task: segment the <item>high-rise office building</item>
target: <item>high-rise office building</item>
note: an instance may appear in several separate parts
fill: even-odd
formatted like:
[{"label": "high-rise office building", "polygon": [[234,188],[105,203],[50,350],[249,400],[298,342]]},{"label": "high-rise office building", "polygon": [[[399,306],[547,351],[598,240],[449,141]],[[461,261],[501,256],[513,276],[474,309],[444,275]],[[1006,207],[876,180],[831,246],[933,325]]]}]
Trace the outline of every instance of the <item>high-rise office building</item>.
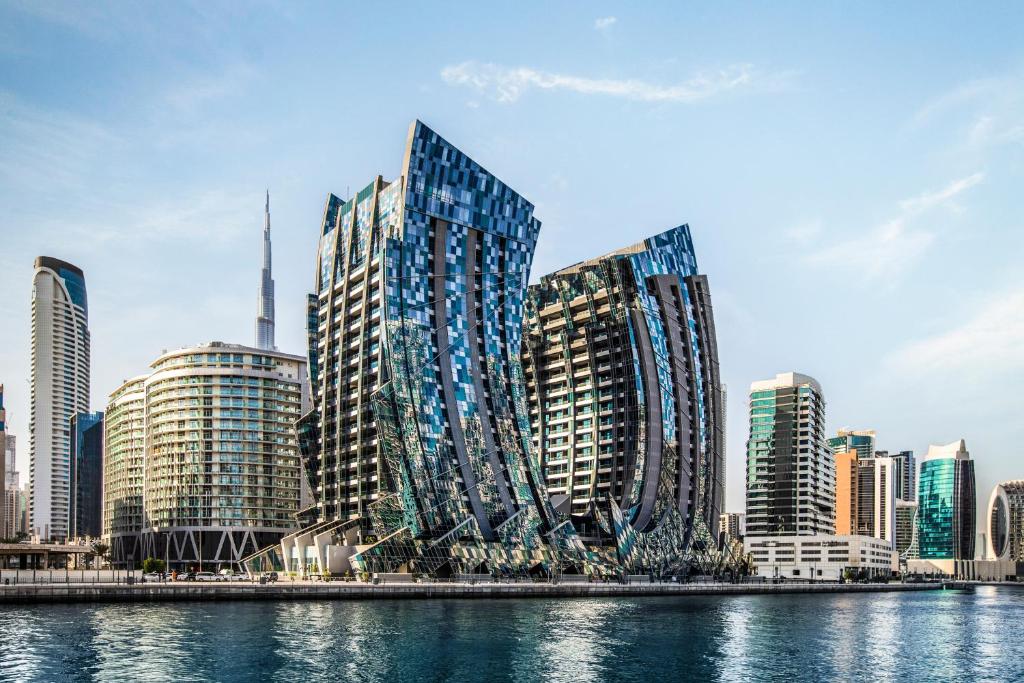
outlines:
[{"label": "high-rise office building", "polygon": [[746,507],[748,536],[832,534],[835,528],[835,461],[825,439],[825,401],[819,382],[808,376],[792,372],[779,374],[772,379],[752,383],[750,390],[750,434],[747,446],[747,470]]},{"label": "high-rise office building", "polygon": [[108,453],[106,470],[110,483],[105,494],[106,528],[121,540],[112,543],[114,564],[129,564],[148,556],[169,560],[170,567],[231,564],[293,530],[300,499],[300,467],[294,424],[308,403],[304,358],[274,351],[215,342],[162,354],[153,364],[151,374],[128,381],[112,395],[106,416]]},{"label": "high-rise office building", "polygon": [[13,434],[7,433],[4,436],[4,444],[3,449],[5,465],[4,476],[5,486],[18,486],[20,481],[20,474],[17,469],[16,454],[17,437]]},{"label": "high-rise office building", "polygon": [[[565,496],[577,530],[586,542],[613,546],[617,535],[678,534],[678,546],[686,546],[692,533],[701,539],[693,547],[714,545],[724,497],[722,400],[715,329],[707,278],[698,273],[689,227],[683,225],[614,252],[543,276],[528,292],[523,356],[534,450],[539,455],[549,496]],[[621,529],[613,520],[622,516]]]},{"label": "high-rise office building", "polygon": [[746,521],[744,513],[724,513],[720,516],[719,527],[719,534],[724,534],[730,539],[742,540],[746,534]]},{"label": "high-rise office building", "polygon": [[272,263],[270,226],[269,189],[266,196],[265,219],[263,237],[263,259],[258,299],[259,303],[258,313],[256,321],[256,348],[267,350],[272,350],[276,347],[274,342],[275,330],[275,316],[274,283],[272,276]]},{"label": "high-rise office building", "polygon": [[827,440],[828,446],[836,453],[853,451],[857,453],[858,461],[873,457],[875,450],[876,434],[875,430],[850,430],[845,428],[838,430],[837,435]]},{"label": "high-rise office building", "polygon": [[891,454],[887,451],[877,451],[875,455],[879,457],[891,458],[894,464],[896,481],[896,495],[899,500],[910,501],[916,501],[916,460],[912,449]]},{"label": "high-rise office building", "polygon": [[994,487],[988,504],[987,553],[989,559],[1010,560],[1017,562],[1024,562],[1024,480],[1013,480],[1000,483]]},{"label": "high-rise office building", "polygon": [[44,256],[36,258],[32,300],[32,362],[30,440],[30,523],[34,533],[45,539],[66,539],[69,531],[71,456],[70,420],[74,414],[89,411],[90,355],[90,335],[88,325],[88,306],[84,274],[80,268],[59,259]]},{"label": "high-rise office building", "polygon": [[[7,460],[6,431],[6,411],[4,407],[4,389],[3,384],[0,384],[0,481],[4,486],[3,490],[5,495],[4,505],[0,506],[0,531],[5,530],[7,526],[6,513],[7,513],[6,496],[6,491],[8,487],[6,470],[10,467]],[[11,536],[5,535],[0,535],[0,538],[8,538]]]},{"label": "high-rise office building", "polygon": [[[893,543],[896,523],[896,491],[897,481],[894,462],[889,458],[861,457],[859,451],[852,449],[834,453],[836,469],[836,501],[835,534],[840,535],[858,535],[874,537]],[[844,447],[851,448],[848,442]]]},{"label": "high-rise office building", "polygon": [[859,463],[857,451],[853,450],[833,452],[836,476],[835,480],[836,484],[835,535],[857,535],[859,479]]},{"label": "high-rise office building", "polygon": [[917,531],[920,559],[973,560],[975,553],[975,511],[976,501],[974,465],[963,439],[943,446],[932,445],[922,460],[918,485],[918,498]]},{"label": "high-rise office building", "polygon": [[70,430],[71,436],[71,461],[70,538],[99,538],[102,533],[102,507],[103,449],[103,412],[80,413],[72,417]]},{"label": "high-rise office building", "polygon": [[[20,533],[27,533],[27,496],[20,482],[20,474],[17,469],[16,452],[16,436],[6,432],[0,427],[0,451],[3,455],[4,465],[3,510],[0,514],[2,521],[0,525],[0,538],[7,539],[13,539]],[[0,410],[0,422],[4,421]]]},{"label": "high-rise office building", "polygon": [[894,464],[891,458],[869,458],[858,460],[857,481],[856,534],[886,540],[892,545],[895,541],[896,487],[897,483]]},{"label": "high-rise office building", "polygon": [[894,548],[900,556],[907,556],[911,548],[914,537],[914,528],[917,511],[917,502],[897,499],[896,504],[895,527],[895,544]]}]

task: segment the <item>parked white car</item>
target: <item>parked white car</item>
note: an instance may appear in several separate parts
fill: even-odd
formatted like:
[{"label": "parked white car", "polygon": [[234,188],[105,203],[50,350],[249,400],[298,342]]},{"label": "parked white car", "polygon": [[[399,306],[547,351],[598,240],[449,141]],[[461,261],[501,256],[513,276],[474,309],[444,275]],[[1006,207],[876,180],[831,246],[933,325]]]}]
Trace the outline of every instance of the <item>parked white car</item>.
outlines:
[{"label": "parked white car", "polygon": [[195,575],[195,581],[219,581],[223,580],[223,578],[212,572],[197,572]]}]

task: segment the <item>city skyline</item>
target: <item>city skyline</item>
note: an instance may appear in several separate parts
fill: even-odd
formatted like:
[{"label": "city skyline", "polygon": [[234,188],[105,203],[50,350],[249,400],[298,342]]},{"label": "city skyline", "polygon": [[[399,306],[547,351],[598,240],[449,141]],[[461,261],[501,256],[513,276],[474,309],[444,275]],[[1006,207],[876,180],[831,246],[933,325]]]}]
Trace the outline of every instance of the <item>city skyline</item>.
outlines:
[{"label": "city skyline", "polygon": [[[1019,158],[1020,75],[1013,50],[993,47],[957,64],[976,33],[1005,31],[1014,21],[961,17],[940,10],[922,30],[930,40],[943,37],[951,67],[917,81],[912,67],[898,66],[914,48],[879,37],[874,57],[897,66],[866,83],[857,68],[842,64],[877,18],[859,9],[836,40],[835,54],[819,64],[767,37],[738,46],[755,28],[742,23],[721,47],[710,49],[717,23],[713,15],[692,17],[696,52],[646,46],[631,60],[643,30],[659,37],[681,27],[670,21],[661,29],[640,12],[616,11],[617,21],[594,26],[608,12],[554,10],[552,29],[575,44],[594,42],[569,63],[547,48],[524,60],[512,47],[519,26],[537,15],[498,18],[506,27],[425,60],[407,77],[400,104],[365,75],[357,78],[388,106],[290,116],[273,102],[257,117],[245,104],[269,90],[286,99],[298,93],[283,80],[305,58],[303,84],[324,76],[288,33],[291,60],[277,65],[275,47],[253,50],[239,39],[222,48],[198,31],[196,64],[185,65],[151,55],[142,44],[157,21],[127,14],[109,23],[102,9],[66,9],[58,19],[44,9],[9,6],[0,11],[17,30],[0,59],[20,66],[0,81],[5,105],[2,195],[12,214],[2,230],[0,362],[11,432],[22,437],[18,469],[28,473],[30,288],[32,259],[44,253],[80,265],[90,282],[93,353],[92,410],[100,409],[121,380],[143,371],[158,352],[216,339],[248,340],[252,333],[252,286],[258,271],[263,188],[274,189],[278,347],[292,354],[304,350],[305,295],[322,197],[329,188],[361,185],[366,167],[393,176],[376,161],[395,156],[394,134],[416,116],[458,138],[462,146],[536,200],[541,229],[534,277],[682,222],[692,223],[714,295],[724,382],[741,398],[750,381],[789,370],[806,372],[820,381],[829,407],[827,434],[844,425],[878,430],[878,448],[922,452],[963,435],[972,445],[980,492],[1019,476],[1012,452],[1022,429],[1010,416],[1010,392],[1020,381],[1024,285],[1012,264],[1023,239],[1012,231]],[[747,402],[734,398],[728,409],[727,511],[742,510]],[[114,46],[131,29],[141,29],[123,48],[169,78],[166,93],[142,84]],[[849,311],[870,313],[875,330],[845,342]],[[581,105],[593,114],[569,135],[551,121]],[[325,54],[325,58],[376,59],[369,37],[357,37],[351,52]],[[324,142],[320,133],[339,118],[361,138]],[[63,141],[65,167],[51,177],[41,174],[56,148],[46,137]],[[43,58],[41,37],[56,30],[66,40],[58,52]],[[241,18],[244,36],[271,30],[258,15]],[[142,109],[98,102],[115,91],[128,94]],[[840,20],[825,13],[798,21],[800,31]],[[147,161],[127,150],[151,132],[158,125],[166,135],[139,146]],[[808,132],[782,120],[804,109],[829,127],[797,117]],[[791,277],[765,276],[764,260],[790,268]],[[96,69],[96,93],[84,93],[84,68]],[[793,152],[809,135],[829,148]],[[884,173],[894,151],[912,160]],[[287,16],[284,26],[310,28],[301,17]],[[397,28],[406,33],[419,18],[414,12]],[[213,28],[231,19],[211,10]],[[55,62],[52,80],[35,78]],[[617,164],[594,164],[611,151]],[[800,296],[799,313],[783,309]],[[859,99],[874,89],[885,97]],[[470,26],[477,16],[452,19]]]}]

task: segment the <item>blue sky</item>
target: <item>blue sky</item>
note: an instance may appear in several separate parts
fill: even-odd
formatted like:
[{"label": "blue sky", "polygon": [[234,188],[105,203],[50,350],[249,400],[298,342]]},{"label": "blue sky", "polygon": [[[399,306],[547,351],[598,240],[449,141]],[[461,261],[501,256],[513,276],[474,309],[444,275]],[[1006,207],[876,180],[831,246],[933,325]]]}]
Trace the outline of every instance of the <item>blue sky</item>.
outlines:
[{"label": "blue sky", "polygon": [[271,187],[279,347],[303,352],[303,298],[311,283],[323,199],[398,173],[408,123],[418,116],[536,204],[542,227],[533,276],[616,248],[686,221],[691,226],[701,268],[711,279],[724,381],[729,385],[727,507],[742,510],[748,383],[794,369],[818,378],[828,399],[829,427],[876,428],[881,449],[918,451],[964,437],[976,461],[980,504],[997,480],[1024,477],[1024,430],[1016,396],[1024,382],[1024,42],[1024,5],[842,3],[718,5],[579,3],[352,3],[52,3],[0,1],[0,376],[27,481],[30,299],[33,257],[44,253],[74,262],[87,272],[93,340],[93,407],[100,410],[119,381],[142,371],[163,350],[212,339],[251,343],[255,316],[264,187]]}]

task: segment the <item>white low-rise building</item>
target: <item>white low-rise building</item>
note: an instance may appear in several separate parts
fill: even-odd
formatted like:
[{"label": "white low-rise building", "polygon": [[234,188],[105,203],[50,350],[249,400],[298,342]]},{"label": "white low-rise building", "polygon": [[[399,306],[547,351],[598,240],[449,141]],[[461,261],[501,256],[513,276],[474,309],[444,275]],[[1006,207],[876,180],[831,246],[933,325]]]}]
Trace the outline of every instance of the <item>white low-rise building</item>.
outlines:
[{"label": "white low-rise building", "polygon": [[746,550],[751,556],[759,575],[770,578],[838,580],[844,577],[846,570],[855,575],[863,573],[871,577],[889,577],[898,569],[897,558],[888,541],[872,537],[853,535],[824,535],[802,536],[785,536],[746,537]]}]

